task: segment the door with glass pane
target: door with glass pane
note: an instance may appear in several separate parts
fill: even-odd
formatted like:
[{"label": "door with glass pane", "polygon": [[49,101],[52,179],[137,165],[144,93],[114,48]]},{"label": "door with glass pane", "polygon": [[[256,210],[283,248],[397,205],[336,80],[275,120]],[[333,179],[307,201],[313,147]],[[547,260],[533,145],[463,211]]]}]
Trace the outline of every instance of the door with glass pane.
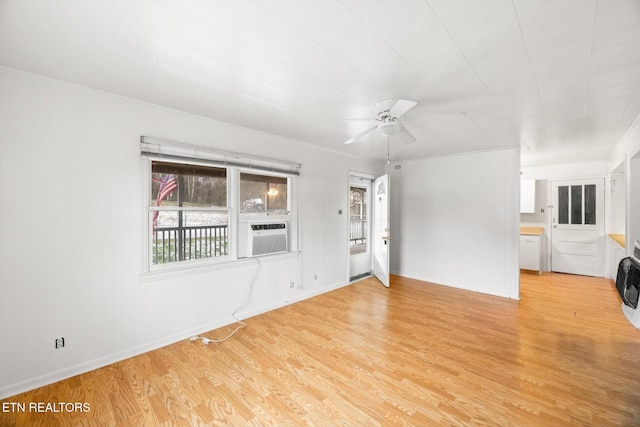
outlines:
[{"label": "door with glass pane", "polygon": [[551,270],[556,272],[603,277],[604,273],[604,179],[590,179],[586,180],[558,181],[552,183],[552,222],[551,237],[552,249]]},{"label": "door with glass pane", "polygon": [[373,270],[374,274],[386,288],[390,286],[390,274],[389,265],[390,257],[389,246],[391,238],[390,231],[389,174],[386,174],[375,179],[373,185],[373,240],[372,244],[373,252]]}]

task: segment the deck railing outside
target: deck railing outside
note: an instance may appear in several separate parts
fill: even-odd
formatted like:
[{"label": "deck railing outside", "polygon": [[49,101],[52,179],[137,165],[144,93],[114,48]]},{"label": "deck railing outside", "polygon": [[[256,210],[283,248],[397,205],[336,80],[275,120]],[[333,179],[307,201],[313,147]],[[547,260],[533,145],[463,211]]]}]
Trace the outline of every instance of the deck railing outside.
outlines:
[{"label": "deck railing outside", "polygon": [[[152,246],[153,264],[161,264],[178,261],[224,256],[228,254],[228,225],[212,225],[210,226],[170,227],[159,227],[154,230]],[[350,224],[350,243],[353,246],[366,244],[367,232],[366,225],[368,221],[361,219],[351,219]]]},{"label": "deck railing outside", "polygon": [[366,224],[367,226],[367,219],[350,219],[350,245],[360,245],[366,243],[367,233]]},{"label": "deck railing outside", "polygon": [[228,254],[228,229],[227,225],[211,225],[209,226],[169,227],[157,227],[154,231],[152,246],[153,250],[152,254],[153,260],[153,264],[161,264],[178,261],[224,256]]}]

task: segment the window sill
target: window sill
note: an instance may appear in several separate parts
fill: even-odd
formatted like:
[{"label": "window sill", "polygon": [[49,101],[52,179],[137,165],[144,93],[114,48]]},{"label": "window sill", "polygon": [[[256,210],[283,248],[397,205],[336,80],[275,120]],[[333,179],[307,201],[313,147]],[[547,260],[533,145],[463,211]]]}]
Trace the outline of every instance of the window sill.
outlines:
[{"label": "window sill", "polygon": [[140,273],[138,279],[138,283],[143,283],[175,277],[179,277],[187,275],[196,274],[232,268],[237,268],[249,265],[254,265],[257,260],[261,263],[268,262],[274,262],[280,260],[298,258],[300,251],[292,251],[292,252],[256,257],[233,259],[218,260],[205,263],[199,263],[184,265],[178,265],[148,272]]}]

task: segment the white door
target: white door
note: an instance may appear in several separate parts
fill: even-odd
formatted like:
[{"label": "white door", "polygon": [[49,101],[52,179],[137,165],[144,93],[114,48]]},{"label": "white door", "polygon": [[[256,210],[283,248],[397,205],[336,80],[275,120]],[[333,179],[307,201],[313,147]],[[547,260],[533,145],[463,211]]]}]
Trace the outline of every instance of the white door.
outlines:
[{"label": "white door", "polygon": [[390,229],[389,176],[390,175],[386,174],[375,179],[372,192],[373,200],[373,240],[372,244],[373,250],[373,271],[375,276],[381,281],[384,286],[389,287],[390,283],[389,272],[389,264],[390,254],[389,247],[391,238]]},{"label": "white door", "polygon": [[598,179],[560,181],[552,183],[552,227],[551,232],[552,248],[551,271],[592,276],[604,277],[604,179]]}]

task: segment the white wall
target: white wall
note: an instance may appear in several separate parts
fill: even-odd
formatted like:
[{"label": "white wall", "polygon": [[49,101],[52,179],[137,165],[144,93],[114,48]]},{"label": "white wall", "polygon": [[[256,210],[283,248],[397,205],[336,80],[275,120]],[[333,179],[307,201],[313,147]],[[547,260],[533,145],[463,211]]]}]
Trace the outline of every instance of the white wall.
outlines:
[{"label": "white wall", "polygon": [[[0,70],[0,282],[0,398],[55,381],[230,323],[233,310],[243,302],[248,284],[257,267],[252,298],[240,317],[251,315],[342,286],[348,281],[347,248],[347,214],[338,215],[338,209],[348,213],[348,170],[378,175],[384,167],[381,163],[352,158],[301,143],[199,117],[7,69]],[[143,135],[303,163],[302,174],[299,180],[300,254],[264,258],[260,265],[250,260],[166,276],[142,274],[145,224],[144,163],[139,154],[139,137]],[[54,338],[65,337],[65,348],[54,350]]]},{"label": "white wall", "polygon": [[519,148],[417,160],[399,163],[391,167],[391,219],[392,225],[391,268],[396,274],[436,283],[515,299],[519,299],[519,199],[520,167]]},{"label": "white wall", "polygon": [[629,171],[630,169],[628,180],[629,191],[627,200],[628,206],[628,218],[626,234],[626,255],[633,255],[635,241],[640,241],[640,152],[634,157],[629,160]]},{"label": "white wall", "polygon": [[522,178],[545,179],[550,181],[557,180],[579,179],[584,178],[603,177],[608,173],[607,166],[607,161],[601,161],[582,162],[555,164],[550,165],[522,167]]},{"label": "white wall", "polygon": [[618,143],[608,159],[608,170],[612,172],[615,170],[620,171],[620,169],[626,170],[624,166],[626,162],[640,152],[640,114],[629,129]]},{"label": "white wall", "polygon": [[638,116],[633,124],[618,144],[609,159],[609,166],[610,170],[615,171],[623,170],[625,174],[625,218],[626,254],[630,256],[633,252],[634,242],[640,239],[640,116]]},{"label": "white wall", "polygon": [[619,234],[625,234],[626,224],[625,226],[626,216],[626,178],[624,173],[610,174],[608,186],[609,189],[610,213],[609,229],[610,233]]}]

